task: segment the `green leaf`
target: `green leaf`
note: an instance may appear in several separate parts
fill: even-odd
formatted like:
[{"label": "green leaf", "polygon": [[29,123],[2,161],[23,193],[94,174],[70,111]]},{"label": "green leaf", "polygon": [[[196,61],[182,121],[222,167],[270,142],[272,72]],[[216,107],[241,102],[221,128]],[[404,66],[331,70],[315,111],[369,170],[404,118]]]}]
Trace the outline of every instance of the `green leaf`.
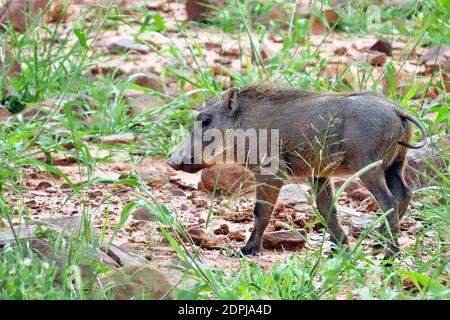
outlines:
[{"label": "green leaf", "polygon": [[164,21],[160,14],[158,13],[156,14],[155,14],[153,18],[156,26],[157,27],[157,31],[161,31],[165,29],[165,26]]},{"label": "green leaf", "polygon": [[86,49],[87,50],[89,50],[89,47],[86,40],[86,37],[83,30],[79,28],[78,28],[73,29],[73,30],[79,41],[82,47]]}]

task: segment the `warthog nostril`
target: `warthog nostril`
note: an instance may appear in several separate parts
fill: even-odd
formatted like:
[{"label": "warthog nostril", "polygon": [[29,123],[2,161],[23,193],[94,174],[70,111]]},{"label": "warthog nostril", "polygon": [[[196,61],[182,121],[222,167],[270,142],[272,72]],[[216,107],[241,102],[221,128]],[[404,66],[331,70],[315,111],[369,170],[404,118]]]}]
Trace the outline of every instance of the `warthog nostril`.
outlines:
[{"label": "warthog nostril", "polygon": [[180,170],[181,168],[181,164],[175,164],[171,158],[170,157],[167,161],[167,164],[171,167],[176,170]]}]

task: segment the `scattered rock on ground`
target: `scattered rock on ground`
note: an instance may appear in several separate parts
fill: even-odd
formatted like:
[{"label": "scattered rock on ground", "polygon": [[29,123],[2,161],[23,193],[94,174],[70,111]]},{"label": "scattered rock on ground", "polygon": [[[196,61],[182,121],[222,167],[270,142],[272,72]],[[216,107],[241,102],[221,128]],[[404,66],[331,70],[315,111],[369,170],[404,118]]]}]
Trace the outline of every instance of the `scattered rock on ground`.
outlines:
[{"label": "scattered rock on ground", "polygon": [[[348,193],[346,194],[350,194],[354,191],[361,188],[364,188],[362,183],[360,179],[358,178],[357,178],[349,184],[345,191]],[[333,181],[335,188],[339,188],[340,187],[344,184],[346,180],[345,178],[337,177],[336,176]]]},{"label": "scattered rock on ground", "polygon": [[[9,49],[4,49],[4,54],[0,53],[0,70],[5,70],[4,68],[9,68],[7,69],[7,74],[12,75],[16,75],[21,73],[22,69],[21,70],[21,65],[17,59],[17,55],[16,57]],[[2,115],[0,112],[0,116]]]},{"label": "scattered rock on ground", "polygon": [[420,65],[423,64],[428,68],[429,68],[431,72],[437,71],[440,67],[446,71],[450,71],[450,45],[442,45],[441,47],[437,46],[431,48],[421,55],[418,61]]},{"label": "scattered rock on ground", "polygon": [[242,212],[236,212],[231,214],[224,217],[224,219],[228,221],[240,223],[241,222],[248,222],[253,221],[253,213],[250,211],[246,211]]},{"label": "scattered rock on ground", "polygon": [[[52,165],[59,166],[70,166],[76,163],[77,163],[77,161],[72,155],[61,153],[57,152],[59,153],[51,153],[50,158]],[[36,159],[42,162],[47,162],[47,156],[43,153],[39,153],[36,157]]]},{"label": "scattered rock on ground", "polygon": [[373,197],[368,197],[370,198],[367,198],[361,202],[360,209],[361,212],[376,212],[379,208],[375,201],[371,198]]},{"label": "scattered rock on ground", "polygon": [[392,56],[392,47],[389,42],[385,39],[381,38],[382,39],[378,39],[370,48],[370,50],[376,51],[384,53],[388,56]]},{"label": "scattered rock on ground", "polygon": [[336,48],[334,51],[333,50],[334,54],[341,56],[346,55],[348,51],[347,47],[340,47]]},{"label": "scattered rock on ground", "polygon": [[411,235],[415,235],[418,234],[423,231],[423,224],[420,222],[418,222],[414,224],[409,228],[408,227],[407,234]]},{"label": "scattered rock on ground", "polygon": [[163,273],[158,270],[148,266],[136,265],[127,265],[116,270],[112,270],[99,279],[100,284],[94,284],[94,292],[99,293],[100,288],[112,287],[108,291],[108,293],[113,295],[114,299],[119,300],[144,299],[173,299],[170,294],[172,290],[172,286]]},{"label": "scattered rock on ground", "polygon": [[142,180],[148,184],[152,186],[160,186],[164,185],[169,182],[168,181],[168,176],[166,172],[152,168],[147,168],[149,169],[144,169],[139,172],[139,175]]},{"label": "scattered rock on ground", "polygon": [[385,53],[375,51],[371,51],[366,53],[362,53],[358,56],[358,60],[363,63],[366,63],[372,66],[382,66],[386,63],[387,59],[387,57]]},{"label": "scattered rock on ground", "polygon": [[104,47],[112,51],[127,52],[131,51],[143,54],[149,53],[149,48],[144,45],[136,43],[133,39],[125,37],[112,37],[106,38],[98,41],[97,46]]},{"label": "scattered rock on ground", "polygon": [[289,18],[289,13],[278,5],[273,5],[275,6],[272,6],[268,13],[262,16],[257,18],[258,22],[264,25],[268,24],[270,21],[274,21],[281,24],[279,26],[284,27],[288,26],[287,20],[288,22]]},{"label": "scattered rock on ground", "polygon": [[198,246],[200,246],[205,242],[206,238],[206,233],[203,228],[197,227],[190,227],[192,228],[188,228],[186,231],[191,238],[194,244]]},{"label": "scattered rock on ground", "polygon": [[334,82],[338,79],[346,85],[350,87],[356,87],[355,80],[356,82],[355,76],[353,73],[352,68],[348,63],[340,61],[331,61],[319,71],[319,75],[329,82],[330,84]]},{"label": "scattered rock on ground", "polygon": [[208,204],[208,202],[204,199],[192,199],[192,203],[197,207],[206,207]]},{"label": "scattered rock on ground", "polygon": [[366,198],[370,197],[370,193],[364,188],[358,188],[350,193],[350,198],[354,200],[361,201],[365,200]]},{"label": "scattered rock on ground", "polygon": [[224,1],[222,0],[187,0],[186,3],[186,7],[185,5],[186,11],[187,19],[193,21],[200,21],[204,22],[205,20],[206,14],[212,10],[207,6],[215,5],[213,6],[224,7]]},{"label": "scattered rock on ground", "polygon": [[279,195],[277,204],[283,204],[288,207],[294,207],[295,205],[308,202],[307,198],[309,193],[309,187],[305,185],[301,184],[289,184],[284,186],[283,186],[281,190]]},{"label": "scattered rock on ground", "polygon": [[[3,118],[5,118],[11,116],[12,114],[7,107],[4,106],[0,104],[0,119]],[[1,69],[1,64],[0,67]]]},{"label": "scattered rock on ground", "polygon": [[[305,245],[305,240],[299,237],[298,235],[291,231],[281,230],[282,231],[266,232],[263,237],[263,247],[267,249],[281,249],[283,248],[287,250],[298,249],[302,249]],[[304,236],[306,236],[306,232],[303,230],[297,230]]]},{"label": "scattered rock on ground", "polygon": [[360,217],[351,217],[349,225],[349,235],[351,235],[356,238],[359,237],[360,234],[366,230],[372,225],[373,221],[373,220],[367,217],[362,216]]},{"label": "scattered rock on ground", "polygon": [[141,73],[137,75],[133,78],[134,82],[139,85],[156,91],[161,91],[162,89],[162,83],[160,78],[158,75],[151,73],[147,72],[145,73]]},{"label": "scattered rock on ground", "polygon": [[234,241],[242,242],[246,240],[246,236],[245,235],[242,231],[238,230],[237,231],[233,231],[228,234],[228,238],[231,240],[236,240]]},{"label": "scattered rock on ground", "polygon": [[226,235],[230,233],[230,229],[228,224],[223,224],[221,225],[220,226],[220,227],[214,230],[214,234],[219,235],[219,234]]},{"label": "scattered rock on ground", "polygon": [[[164,104],[163,100],[158,96],[143,92],[142,90],[127,89],[124,95],[127,102],[130,107],[130,111],[132,115],[139,115],[143,113],[143,112],[157,110]],[[152,118],[152,120],[156,121],[160,118],[157,116]]]},{"label": "scattered rock on ground", "polygon": [[2,8],[0,8],[0,18],[4,18],[11,23],[15,30],[22,32],[26,31],[27,26],[38,14],[40,12],[48,5],[49,1],[47,0],[26,1],[20,0],[13,0],[6,3],[2,3]]},{"label": "scattered rock on ground", "polygon": [[201,178],[202,186],[209,191],[213,191],[216,185],[216,191],[222,193],[234,193],[240,190],[244,192],[251,191],[254,187],[255,183],[255,178],[252,172],[246,168],[238,164],[224,165],[220,164],[207,168],[202,171]]},{"label": "scattered rock on ground", "polygon": [[143,221],[156,221],[159,219],[158,218],[148,207],[144,206],[139,206],[141,207],[137,207],[132,213],[132,215],[133,219]]},{"label": "scattered rock on ground", "polygon": [[[435,174],[426,163],[428,162],[435,166],[439,171],[443,173],[447,172],[448,176],[449,164],[442,156],[450,149],[450,135],[441,135],[428,138],[428,143],[423,149],[409,150],[408,155],[408,164],[405,169],[405,179],[407,184],[411,187],[415,189],[425,186],[429,186],[433,181],[428,177],[435,177]],[[426,177],[423,177],[422,174],[426,174]]]},{"label": "scattered rock on ground", "polygon": [[231,244],[231,242],[227,235],[223,235],[209,234],[207,238],[202,247],[208,249],[216,249],[219,247],[229,247]]},{"label": "scattered rock on ground", "polygon": [[128,145],[136,141],[136,137],[133,133],[127,132],[123,133],[108,135],[100,137],[100,143],[108,145],[116,146],[121,145]]},{"label": "scattered rock on ground", "polygon": [[[327,28],[320,18],[321,17],[319,17],[315,15],[311,15],[310,17],[311,29],[311,33],[314,35],[321,35],[326,33],[327,32]],[[325,6],[321,6],[320,10],[321,10],[324,15],[327,22],[330,28],[333,27],[334,24],[338,22],[339,18],[340,18],[336,11],[334,10],[330,7]]]}]

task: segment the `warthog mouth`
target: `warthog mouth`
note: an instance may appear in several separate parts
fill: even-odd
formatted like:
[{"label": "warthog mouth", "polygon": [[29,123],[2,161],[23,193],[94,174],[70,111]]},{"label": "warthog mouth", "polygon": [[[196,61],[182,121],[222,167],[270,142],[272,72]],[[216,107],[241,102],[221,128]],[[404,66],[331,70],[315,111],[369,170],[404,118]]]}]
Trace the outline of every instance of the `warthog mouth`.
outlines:
[{"label": "warthog mouth", "polygon": [[180,171],[182,171],[190,173],[195,173],[205,168],[205,166],[201,164],[187,164],[183,163],[179,164],[175,164],[170,158],[167,160],[167,164],[175,170]]}]

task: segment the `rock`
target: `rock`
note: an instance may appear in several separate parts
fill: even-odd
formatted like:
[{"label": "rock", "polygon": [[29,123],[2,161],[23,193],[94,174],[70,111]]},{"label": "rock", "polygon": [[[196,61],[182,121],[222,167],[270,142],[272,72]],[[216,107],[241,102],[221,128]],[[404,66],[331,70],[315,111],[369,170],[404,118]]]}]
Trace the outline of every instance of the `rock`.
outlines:
[{"label": "rock", "polygon": [[195,245],[200,246],[205,242],[206,238],[206,234],[203,228],[197,227],[192,227],[186,230],[187,234],[191,237],[192,240]]},{"label": "rock", "polygon": [[275,5],[271,7],[270,11],[266,14],[258,18],[257,19],[258,22],[264,25],[266,25],[271,21],[273,21],[280,24],[281,27],[285,27],[289,25],[288,21],[290,17],[289,13],[278,5]]},{"label": "rock", "polygon": [[66,231],[72,235],[78,235],[82,229],[84,224],[82,215],[74,215],[72,216],[51,217],[45,218],[41,218],[39,222],[47,222],[49,227],[54,229],[59,228]]},{"label": "rock", "polygon": [[112,295],[114,299],[119,300],[144,299],[172,299],[170,293],[172,290],[172,286],[163,273],[155,269],[148,266],[138,265],[128,265],[106,273],[104,276],[99,279],[100,285],[96,282],[93,289],[95,293],[99,293],[100,288],[108,288],[106,292]]},{"label": "rock", "polygon": [[226,235],[230,233],[230,229],[228,224],[222,224],[220,227],[215,230],[214,229],[214,234],[218,235],[222,234],[220,235]]},{"label": "rock", "polygon": [[40,207],[40,205],[34,200],[29,200],[25,202],[25,205],[32,209],[36,209]]},{"label": "rock", "polygon": [[151,73],[141,73],[143,74],[136,75],[133,79],[134,83],[138,84],[140,86],[145,87],[151,89],[155,91],[162,91],[162,83],[160,78],[158,75]]},{"label": "rock", "polygon": [[[326,27],[322,21],[319,17],[314,15],[310,15],[311,33],[314,35],[321,35],[326,33],[327,29]],[[329,7],[326,7],[326,6],[321,8],[321,9],[325,16],[326,21],[327,21],[330,28],[333,27],[334,24],[338,22],[339,18],[340,18],[336,11]]]},{"label": "rock", "polygon": [[218,247],[225,247],[231,245],[230,239],[225,235],[208,234],[208,237],[203,228],[197,227],[192,227],[186,230],[195,245],[208,249],[215,249]]},{"label": "rock", "polygon": [[145,169],[139,172],[140,179],[144,181],[148,184],[152,186],[160,186],[164,185],[168,183],[168,177],[167,173],[159,170],[153,169]]},{"label": "rock", "polygon": [[234,58],[238,58],[241,54],[241,49],[233,45],[232,47],[228,46],[225,46],[222,51],[221,54],[225,57]]},{"label": "rock", "polygon": [[[268,232],[264,233],[263,240],[263,247],[266,249],[284,249],[289,250],[300,249],[305,246],[305,240],[301,238],[297,235],[291,231],[282,230],[280,231]],[[306,236],[306,232],[303,230],[297,230],[304,236]]]},{"label": "rock", "polygon": [[448,176],[449,162],[442,157],[450,148],[450,135],[442,135],[440,136],[434,136],[428,139],[428,143],[424,148],[415,150],[413,149],[408,151],[408,165],[405,169],[405,180],[408,185],[414,189],[416,189],[433,184],[433,179],[436,175],[429,167],[426,162],[428,162],[437,168],[439,171]]},{"label": "rock", "polygon": [[272,48],[268,45],[266,44],[268,43],[263,43],[263,44],[260,50],[261,59],[264,61],[265,61],[271,58],[275,55],[275,53]]},{"label": "rock", "polygon": [[[77,163],[77,161],[73,156],[66,154],[68,155],[61,153],[52,153],[51,156],[51,161],[52,165],[57,166],[70,166],[76,163]],[[36,159],[42,162],[47,162],[48,159],[47,159],[46,155],[42,153],[41,155],[41,153],[36,156]]]},{"label": "rock", "polygon": [[240,223],[243,222],[248,222],[253,221],[253,213],[250,211],[247,211],[243,212],[239,212],[233,213],[224,217],[224,219],[228,221]]},{"label": "rock", "polygon": [[48,4],[49,0],[38,0],[34,1],[18,0],[12,0],[8,1],[8,5],[2,2],[2,8],[0,8],[0,18],[4,18],[12,24],[15,30],[22,32],[26,31],[27,25],[29,25],[33,19],[37,16],[39,12],[44,10],[44,9]]},{"label": "rock", "polygon": [[307,221],[305,217],[299,217],[297,218],[293,221],[295,225],[301,228],[305,228],[307,223]]},{"label": "rock", "polygon": [[307,198],[309,189],[309,187],[305,185],[301,184],[288,184],[283,186],[280,192],[278,199],[277,204],[283,204],[288,207],[295,207],[295,205],[308,202]]},{"label": "rock", "polygon": [[239,231],[233,231],[228,234],[228,238],[231,240],[236,240],[234,241],[242,242],[246,240],[246,237],[244,233],[243,232],[238,230]]},{"label": "rock", "polygon": [[127,52],[131,51],[143,54],[149,53],[149,49],[147,46],[136,43],[132,38],[122,37],[111,37],[98,41],[97,44],[98,46],[107,48],[108,50],[122,52]]},{"label": "rock", "polygon": [[213,191],[216,185],[216,191],[220,193],[235,193],[239,191],[247,192],[253,190],[254,186],[256,182],[253,173],[249,170],[241,165],[235,164],[228,165],[220,164],[207,168],[202,171],[201,178],[202,185],[206,190]]},{"label": "rock", "polygon": [[[139,90],[127,89],[125,92],[124,96],[126,100],[130,107],[132,115],[139,115],[146,111],[150,111],[159,109],[161,105],[165,102],[158,96],[143,92]],[[153,117],[152,120],[156,121],[159,117]]]},{"label": "rock", "polygon": [[115,146],[122,145],[128,145],[136,141],[136,136],[132,133],[128,132],[126,133],[122,133],[109,135],[100,137],[99,142],[103,144]]},{"label": "rock", "polygon": [[170,2],[168,1],[165,1],[161,2],[154,2],[146,3],[146,5],[145,5],[148,10],[156,11],[160,11],[166,13],[170,12],[170,8],[167,2]]},{"label": "rock", "polygon": [[348,233],[354,237],[357,238],[359,237],[361,233],[368,229],[372,224],[373,220],[363,216],[359,217],[351,217],[349,225],[349,229]]},{"label": "rock", "polygon": [[448,93],[450,93],[450,74],[442,73],[441,72],[442,81],[439,81],[437,84],[441,89]]},{"label": "rock", "polygon": [[[178,171],[171,171],[174,172],[174,176],[170,176],[169,180],[170,182],[175,184],[180,188],[184,190],[196,190],[198,189],[198,185],[202,183],[200,178],[201,172],[198,172],[194,174],[186,173],[188,172]],[[191,197],[189,198],[193,198],[195,197],[193,193],[190,193]],[[169,168],[169,170],[173,170],[171,169]]]},{"label": "rock", "polygon": [[351,67],[346,62],[338,61],[330,61],[325,67],[320,70],[319,75],[325,79],[331,84],[338,79],[346,85],[350,87],[356,87],[356,80]]},{"label": "rock", "polygon": [[60,189],[63,190],[69,190],[71,189],[70,185],[66,183],[63,183],[60,185]]},{"label": "rock", "polygon": [[378,39],[370,48],[370,50],[376,51],[384,53],[388,56],[392,56],[392,47],[389,42],[385,39],[381,38],[382,39]]},{"label": "rock", "polygon": [[370,197],[370,193],[364,188],[359,188],[350,193],[350,198],[357,201],[362,201],[369,197]]},{"label": "rock", "polygon": [[75,12],[73,7],[70,2],[71,1],[59,0],[52,0],[51,4],[46,13],[47,22],[52,23],[60,22],[65,23],[67,23],[70,19],[74,17]]},{"label": "rock", "polygon": [[437,46],[430,48],[425,53],[421,55],[418,61],[419,63],[424,65],[429,68],[431,73],[432,72],[436,71],[440,68],[446,71],[450,71],[450,45],[442,45],[441,47]]},{"label": "rock", "polygon": [[[7,107],[4,106],[0,104],[0,119],[5,118],[6,118],[12,115],[12,114]],[[1,64],[0,67],[1,69]]]},{"label": "rock", "polygon": [[365,200],[361,202],[360,209],[361,212],[376,212],[379,208],[378,206],[371,197],[370,198],[366,198]]},{"label": "rock", "polygon": [[212,10],[208,6],[212,5],[223,8],[225,5],[224,1],[218,0],[187,0],[185,6],[187,18],[188,20],[205,22],[206,20],[205,18],[207,13],[208,13]]},{"label": "rock", "polygon": [[[364,187],[360,179],[358,178],[349,184],[345,190],[347,193],[348,194],[356,190]],[[336,189],[340,187],[345,183],[346,179],[338,177],[334,178],[333,182]]]},{"label": "rock", "polygon": [[423,224],[420,222],[418,222],[414,224],[409,228],[408,227],[407,234],[412,235],[416,235],[422,232],[424,227],[423,228]]},{"label": "rock", "polygon": [[100,249],[103,252],[108,256],[120,266],[137,265],[143,265],[147,262],[136,253],[124,247],[119,247],[113,244],[108,244],[110,245],[101,246]]},{"label": "rock", "polygon": [[372,66],[382,66],[386,63],[387,59],[386,53],[382,53],[374,51],[371,51],[367,53],[363,53],[359,55],[358,60],[362,63],[366,63]]},{"label": "rock", "polygon": [[[265,41],[261,46],[259,50],[260,54],[260,59],[261,57],[262,62],[264,62],[271,59],[271,58],[275,56],[276,53],[275,52]],[[255,58],[253,54],[251,56],[251,62],[254,63],[255,63]]]},{"label": "rock", "polygon": [[4,18],[12,24],[15,30],[21,32],[25,32],[27,28],[38,15],[41,11],[43,13],[41,22],[46,22],[53,23],[59,21],[66,23],[72,16],[73,18],[74,11],[69,1],[59,0],[36,0],[32,1],[28,0],[9,0],[7,5],[3,4],[0,10],[0,18]]},{"label": "rock", "polygon": [[132,216],[134,220],[145,221],[158,221],[158,216],[153,213],[148,207],[144,206],[139,206],[141,207],[137,207],[132,213]]},{"label": "rock", "polygon": [[193,199],[192,202],[196,207],[204,207],[208,206],[208,202],[204,199]]},{"label": "rock", "polygon": [[227,235],[220,235],[210,234],[207,238],[205,243],[204,243],[202,247],[208,249],[216,249],[220,247],[227,247],[231,245],[231,242]]},{"label": "rock", "polygon": [[173,196],[180,197],[187,197],[186,193],[181,190],[177,189],[172,189],[171,192]]},{"label": "rock", "polygon": [[46,189],[46,192],[51,193],[56,193],[58,192],[58,188],[54,187],[50,187]]},{"label": "rock", "polygon": [[348,51],[347,47],[339,47],[333,50],[334,54],[341,56],[342,56],[346,55]]},{"label": "rock", "polygon": [[50,187],[52,187],[52,184],[46,181],[43,181],[39,183],[35,188],[35,190],[45,190],[49,188]]},{"label": "rock", "polygon": [[[21,65],[17,58],[17,56],[13,54],[10,50],[5,48],[3,53],[2,51],[4,50],[0,50],[0,69],[3,70],[4,68],[8,68],[7,70],[7,74],[10,75],[17,75],[21,73],[22,69],[21,70]],[[4,115],[0,111],[0,116]],[[0,107],[4,107],[2,106],[0,105]]]},{"label": "rock", "polygon": [[224,73],[220,64],[216,64],[211,66],[211,69],[214,75],[222,75]]},{"label": "rock", "polygon": [[[398,71],[394,71],[395,93],[401,96],[406,95],[411,89],[415,83],[414,77],[405,70],[402,69]],[[383,77],[383,87],[387,94],[391,94],[391,90],[390,83],[388,77]],[[413,98],[419,98],[422,96],[422,92],[418,91]],[[422,86],[425,87],[427,86]]]}]

